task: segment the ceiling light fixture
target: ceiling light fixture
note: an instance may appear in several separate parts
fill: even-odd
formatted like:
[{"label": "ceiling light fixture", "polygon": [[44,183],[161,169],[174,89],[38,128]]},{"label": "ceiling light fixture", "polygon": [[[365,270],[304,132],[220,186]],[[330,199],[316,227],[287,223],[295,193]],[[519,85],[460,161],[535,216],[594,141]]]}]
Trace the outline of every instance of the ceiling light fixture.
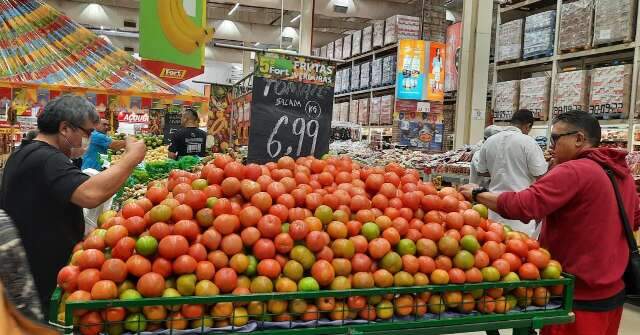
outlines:
[{"label": "ceiling light fixture", "polygon": [[238,3],[236,3],[233,8],[229,11],[228,16],[234,15],[233,14],[238,8],[240,4]]},{"label": "ceiling light fixture", "polygon": [[255,47],[256,45],[256,47],[260,45],[260,42],[256,42],[254,45]]},{"label": "ceiling light fixture", "polygon": [[296,21],[301,18],[301,14],[298,14],[297,16],[292,19],[291,20],[290,22],[292,23]]}]

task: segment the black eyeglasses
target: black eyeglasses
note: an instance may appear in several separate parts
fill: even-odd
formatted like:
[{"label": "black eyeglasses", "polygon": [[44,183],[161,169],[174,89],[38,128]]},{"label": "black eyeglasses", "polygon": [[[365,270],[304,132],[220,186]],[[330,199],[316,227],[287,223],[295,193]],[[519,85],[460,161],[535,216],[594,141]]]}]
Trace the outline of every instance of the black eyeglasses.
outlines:
[{"label": "black eyeglasses", "polygon": [[569,132],[560,134],[553,134],[553,132],[550,136],[550,144],[553,145],[562,137],[567,136],[574,135],[580,132],[578,131],[573,131]]},{"label": "black eyeglasses", "polygon": [[95,130],[92,128],[90,129],[86,129],[80,126],[75,127],[79,129],[85,134],[86,134],[87,137],[90,137],[92,132]]}]

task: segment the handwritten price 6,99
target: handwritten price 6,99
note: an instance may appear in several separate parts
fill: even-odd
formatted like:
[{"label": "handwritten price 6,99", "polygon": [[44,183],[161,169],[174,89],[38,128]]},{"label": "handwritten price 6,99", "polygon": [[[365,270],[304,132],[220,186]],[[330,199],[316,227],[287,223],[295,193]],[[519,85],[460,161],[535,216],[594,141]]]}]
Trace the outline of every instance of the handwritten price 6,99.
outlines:
[{"label": "handwritten price 6,99", "polygon": [[[319,124],[317,120],[311,120],[306,122],[304,118],[296,118],[292,123],[291,133],[298,136],[298,142],[295,156],[300,157],[305,137],[305,135],[312,139],[311,149],[308,155],[314,155],[315,153],[317,139],[319,127]],[[283,147],[281,141],[275,139],[275,137],[282,125],[289,125],[289,118],[286,116],[282,116],[275,125],[269,137],[267,144],[267,151],[271,158],[278,157],[282,152]],[[292,153],[293,148],[290,145],[283,154],[288,155]]]}]

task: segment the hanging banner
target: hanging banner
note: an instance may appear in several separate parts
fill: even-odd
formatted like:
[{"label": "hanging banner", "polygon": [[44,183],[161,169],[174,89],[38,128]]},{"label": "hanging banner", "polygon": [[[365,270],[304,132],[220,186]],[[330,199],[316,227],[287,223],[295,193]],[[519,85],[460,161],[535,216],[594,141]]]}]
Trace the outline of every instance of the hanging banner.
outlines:
[{"label": "hanging banner", "polygon": [[425,72],[425,67],[427,42],[422,40],[400,40],[398,50],[396,84],[397,98],[409,100],[423,100],[423,93],[426,79]]},{"label": "hanging banner", "polygon": [[285,155],[294,157],[309,156],[321,157],[328,152],[333,103],[335,76],[335,64],[301,57],[261,53],[256,56],[257,66],[253,79],[253,86],[249,133],[248,162],[263,163],[276,160]]},{"label": "hanging banner", "polygon": [[438,42],[431,42],[420,40],[400,40],[398,50],[397,65],[396,86],[397,98],[403,100],[410,100],[433,101],[442,102],[444,99],[444,68],[445,44]]},{"label": "hanging banner", "polygon": [[204,60],[204,47],[213,37],[213,28],[206,28],[206,0],[141,0],[139,12],[140,38],[140,49],[139,53],[144,67],[167,82],[173,85],[202,74],[204,70],[203,64]]},{"label": "hanging banner", "polygon": [[429,58],[427,63],[429,67],[428,72],[428,85],[426,88],[426,98],[423,97],[423,100],[443,102],[444,100],[444,93],[445,73],[444,69],[445,49],[445,44],[440,42],[429,42]]},{"label": "hanging banner", "polygon": [[461,43],[462,23],[458,22],[448,27],[446,34],[446,46],[445,69],[445,92],[457,91],[458,87],[458,80]]}]

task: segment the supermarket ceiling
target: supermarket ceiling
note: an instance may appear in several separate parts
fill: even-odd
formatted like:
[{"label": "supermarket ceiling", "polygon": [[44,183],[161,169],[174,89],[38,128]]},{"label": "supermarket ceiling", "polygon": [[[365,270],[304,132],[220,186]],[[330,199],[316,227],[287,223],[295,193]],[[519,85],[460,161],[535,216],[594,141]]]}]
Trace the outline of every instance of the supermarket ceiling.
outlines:
[{"label": "supermarket ceiling", "polygon": [[[268,44],[278,42],[281,16],[283,13],[283,26],[297,31],[300,20],[295,19],[300,12],[302,2],[307,0],[207,0],[208,12],[208,18],[212,21],[212,25],[218,29],[220,38],[226,40],[245,42],[245,44],[257,43]],[[422,0],[315,0],[314,31],[314,46],[322,45],[336,39],[339,34],[364,28],[373,19],[383,19],[394,14],[410,15],[415,13]],[[76,3],[76,7],[85,7],[73,10],[82,16],[87,12],[85,8],[98,5],[106,9],[102,11],[113,17],[112,23],[120,10],[130,12],[138,10],[139,0],[104,0],[100,1],[82,0],[48,0],[47,2],[64,7],[70,7],[69,3]],[[96,27],[113,28],[117,30],[118,26],[113,27],[81,18],[80,22],[87,25]],[[240,27],[220,32],[220,26],[229,25],[229,21]],[[336,10],[336,6],[346,7],[347,11],[343,12]],[[229,15],[235,4],[239,4],[238,8]]]}]

